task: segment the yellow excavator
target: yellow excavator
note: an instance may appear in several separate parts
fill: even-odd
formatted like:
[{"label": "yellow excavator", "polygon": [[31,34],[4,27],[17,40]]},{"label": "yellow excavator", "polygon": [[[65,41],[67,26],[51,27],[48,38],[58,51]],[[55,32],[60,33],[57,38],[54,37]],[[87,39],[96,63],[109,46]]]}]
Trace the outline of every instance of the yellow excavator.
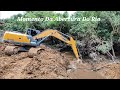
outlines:
[{"label": "yellow excavator", "polygon": [[54,37],[62,41],[71,46],[72,49],[76,58],[79,59],[79,57],[78,50],[76,46],[76,42],[72,37],[67,35],[63,33],[58,31],[59,30],[48,29],[41,32],[38,30],[32,29],[28,28],[30,29],[27,29],[25,34],[19,32],[11,31],[7,31],[4,33],[3,38],[2,37],[4,43],[10,43],[4,50],[5,54],[9,55],[16,54],[20,51],[28,51],[29,56],[34,56],[35,54],[39,54],[43,48],[46,48],[44,47],[40,48],[42,47],[40,47],[42,42],[50,36]]}]

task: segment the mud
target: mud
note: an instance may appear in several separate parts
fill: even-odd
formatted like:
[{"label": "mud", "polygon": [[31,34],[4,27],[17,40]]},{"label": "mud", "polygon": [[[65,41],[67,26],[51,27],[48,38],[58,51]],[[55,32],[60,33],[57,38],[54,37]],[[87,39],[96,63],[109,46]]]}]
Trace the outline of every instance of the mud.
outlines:
[{"label": "mud", "polygon": [[97,72],[101,75],[107,79],[120,79],[120,62],[118,63],[110,63],[101,67]]},{"label": "mud", "polygon": [[[33,57],[32,58],[28,57],[28,52],[20,52],[16,55],[12,55],[10,56],[4,55],[4,52],[3,47],[0,47],[0,78],[3,79],[102,79],[107,78],[107,79],[111,78],[116,79],[120,78],[120,70],[119,72],[120,64],[118,63],[110,64],[102,68],[98,69],[101,66],[103,66],[103,62],[96,64],[92,65],[89,63],[82,63],[84,64],[77,63],[73,54],[73,53],[68,52],[66,53],[62,53],[54,49],[49,48],[44,46],[45,49],[38,55],[36,55]],[[93,65],[95,69],[97,69],[95,72],[93,69]],[[1,46],[3,46],[2,44]]]},{"label": "mud", "polygon": [[34,78],[60,78],[67,77],[66,69],[68,64],[67,59],[66,61],[62,55],[61,57],[61,54],[55,50],[49,49],[51,48],[45,48],[47,49],[43,51],[45,52],[41,52],[40,55],[34,56],[33,58],[29,58],[28,56],[28,52],[22,52],[16,55],[9,56],[5,55],[4,56],[4,52],[3,47],[1,47],[0,54],[1,55],[0,60],[0,78],[7,79],[12,79],[10,78],[15,79],[20,79],[25,78],[23,79]]}]

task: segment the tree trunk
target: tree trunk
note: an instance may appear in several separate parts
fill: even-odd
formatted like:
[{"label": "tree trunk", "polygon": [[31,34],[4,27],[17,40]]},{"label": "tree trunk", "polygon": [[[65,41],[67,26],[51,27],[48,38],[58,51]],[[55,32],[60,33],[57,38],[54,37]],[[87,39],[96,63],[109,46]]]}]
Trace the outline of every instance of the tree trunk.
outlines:
[{"label": "tree trunk", "polygon": [[116,57],[115,54],[113,46],[113,37],[112,39],[113,35],[113,32],[112,32],[110,37],[111,41],[111,44],[113,57],[114,59]]},{"label": "tree trunk", "polygon": [[112,54],[111,54],[108,50],[107,55],[110,56],[113,61],[115,61],[115,60]]}]

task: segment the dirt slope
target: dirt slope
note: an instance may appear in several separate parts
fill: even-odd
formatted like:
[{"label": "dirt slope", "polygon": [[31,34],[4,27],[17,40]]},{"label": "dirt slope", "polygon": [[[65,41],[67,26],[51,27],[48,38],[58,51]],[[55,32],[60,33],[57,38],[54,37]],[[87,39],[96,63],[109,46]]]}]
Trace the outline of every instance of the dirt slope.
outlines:
[{"label": "dirt slope", "polygon": [[104,77],[106,77],[108,79],[120,79],[120,63],[112,63],[108,64],[103,67],[97,71],[98,73]]},{"label": "dirt slope", "polygon": [[[106,78],[104,74],[103,76],[100,72],[105,71],[101,69],[101,71],[96,72],[89,70],[91,67],[90,65],[86,63],[86,65],[82,65],[77,63],[77,64],[73,62],[74,57],[75,56],[70,53],[61,53],[57,51],[50,48],[48,48],[44,50],[46,51],[42,51],[41,54],[32,58],[29,58],[27,52],[22,52],[16,55],[8,56],[4,55],[2,50],[0,50],[0,78],[3,79],[101,79]],[[78,68],[75,70],[70,68],[71,65],[74,65]],[[116,78],[119,78],[117,75]],[[72,64],[73,63],[75,64]]]}]

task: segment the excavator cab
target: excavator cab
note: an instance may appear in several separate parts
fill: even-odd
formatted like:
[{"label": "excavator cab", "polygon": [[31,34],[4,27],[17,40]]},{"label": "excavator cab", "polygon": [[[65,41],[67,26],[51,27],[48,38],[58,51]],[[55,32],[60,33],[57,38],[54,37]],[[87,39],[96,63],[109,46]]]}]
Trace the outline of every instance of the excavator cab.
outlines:
[{"label": "excavator cab", "polygon": [[29,28],[26,30],[26,34],[29,35],[33,36],[32,37],[37,35],[41,33],[39,32],[41,31]]}]

